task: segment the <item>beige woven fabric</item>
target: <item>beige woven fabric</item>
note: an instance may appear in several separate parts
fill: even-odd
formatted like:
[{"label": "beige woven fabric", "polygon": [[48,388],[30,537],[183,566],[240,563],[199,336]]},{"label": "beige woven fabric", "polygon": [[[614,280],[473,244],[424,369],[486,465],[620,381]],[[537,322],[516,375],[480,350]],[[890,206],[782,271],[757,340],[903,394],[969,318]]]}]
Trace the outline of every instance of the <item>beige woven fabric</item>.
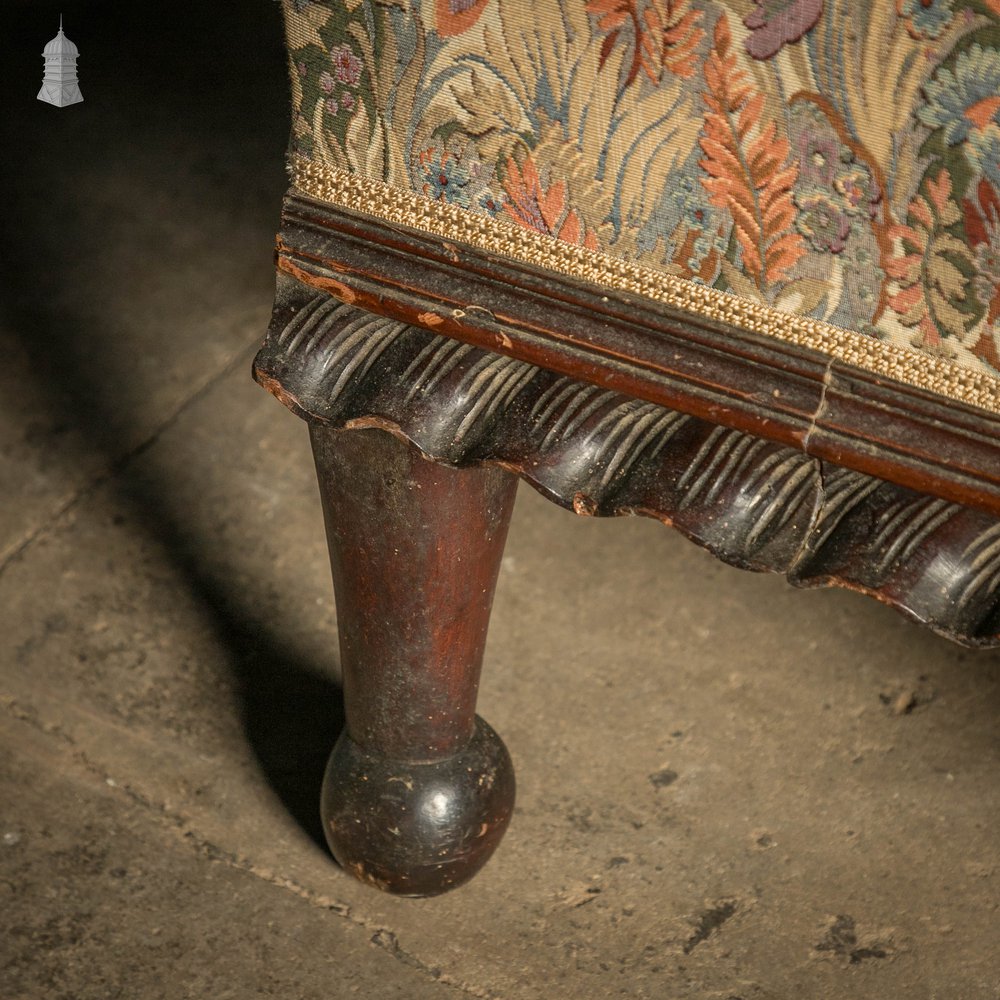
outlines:
[{"label": "beige woven fabric", "polygon": [[285,0],[294,109],[291,166],[294,183],[309,195],[618,289],[627,289],[684,310],[818,350],[847,363],[987,409],[1000,409],[1000,0],[870,3],[838,0],[772,0],[767,5],[737,0],[566,0],[545,4],[523,0],[348,0],[320,3]]}]

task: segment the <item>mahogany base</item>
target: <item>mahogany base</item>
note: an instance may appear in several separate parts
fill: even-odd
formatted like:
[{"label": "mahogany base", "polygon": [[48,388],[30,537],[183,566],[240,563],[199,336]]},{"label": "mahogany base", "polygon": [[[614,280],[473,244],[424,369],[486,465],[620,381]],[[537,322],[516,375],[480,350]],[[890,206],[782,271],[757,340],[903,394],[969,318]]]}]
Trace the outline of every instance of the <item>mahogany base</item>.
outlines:
[{"label": "mahogany base", "polygon": [[495,732],[478,716],[474,736],[462,751],[445,760],[428,763],[399,761],[361,748],[344,732],[329,759],[322,792],[321,807],[324,830],[333,854],[342,867],[357,878],[380,889],[407,896],[427,896],[441,893],[468,881],[489,859],[507,828],[515,799],[514,768],[506,748]]},{"label": "mahogany base", "polygon": [[504,833],[513,807],[515,788],[512,762],[500,738],[475,715],[476,696],[493,595],[516,489],[517,478],[497,467],[451,468],[430,462],[414,446],[380,430],[340,431],[313,424],[312,439],[324,509],[337,603],[346,727],[329,761],[322,795],[323,828],[335,856],[352,875],[388,891],[413,896],[438,894],[467,880],[485,863]]},{"label": "mahogany base", "polygon": [[[324,823],[333,851],[350,873],[385,890],[411,895],[434,894],[465,881],[481,867],[506,829],[514,795],[513,773],[503,744],[475,715],[475,697],[493,593],[518,475],[554,502],[585,515],[647,515],[674,527],[731,565],[783,573],[797,587],[840,586],[873,596],[950,639],[972,646],[1000,646],[1000,494],[993,493],[997,448],[991,417],[964,410],[933,417],[933,455],[913,450],[921,435],[865,445],[867,457],[845,448],[842,455],[811,424],[802,435],[770,437],[774,413],[762,407],[760,435],[719,407],[708,418],[637,396],[615,360],[582,364],[567,374],[515,355],[535,334],[499,332],[503,354],[469,343],[434,314],[418,314],[418,324],[356,308],[349,287],[326,275],[324,226],[300,236],[312,271],[280,276],[271,329],[254,365],[256,379],[310,424],[324,506],[337,600],[347,728],[332,757],[323,796]],[[856,400],[881,407],[875,427],[889,422],[890,402],[913,405],[912,394],[886,385]],[[831,384],[819,409],[836,415]],[[785,399],[785,383],[767,399]],[[822,456],[808,451],[825,440]]]}]

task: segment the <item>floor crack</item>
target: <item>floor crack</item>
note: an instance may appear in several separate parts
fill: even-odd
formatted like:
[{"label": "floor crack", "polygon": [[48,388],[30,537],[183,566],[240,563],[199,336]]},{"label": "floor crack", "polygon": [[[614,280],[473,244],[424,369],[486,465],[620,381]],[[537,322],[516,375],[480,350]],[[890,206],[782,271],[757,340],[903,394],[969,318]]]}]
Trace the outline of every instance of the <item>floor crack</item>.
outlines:
[{"label": "floor crack", "polygon": [[65,516],[104,485],[114,479],[136,459],[154,445],[167,430],[174,426],[190,407],[204,398],[215,385],[247,362],[258,349],[260,338],[255,338],[253,342],[243,347],[175,407],[148,436],[123,454],[111,460],[87,481],[76,489],[38,524],[0,554],[0,577],[31,548],[36,541],[52,532]]}]

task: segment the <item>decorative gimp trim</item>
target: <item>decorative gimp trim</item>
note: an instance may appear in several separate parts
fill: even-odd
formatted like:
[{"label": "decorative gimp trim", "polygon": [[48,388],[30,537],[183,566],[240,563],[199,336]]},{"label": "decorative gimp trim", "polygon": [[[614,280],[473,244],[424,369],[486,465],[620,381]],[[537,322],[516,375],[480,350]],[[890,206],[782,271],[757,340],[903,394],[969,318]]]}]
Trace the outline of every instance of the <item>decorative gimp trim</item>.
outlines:
[{"label": "decorative gimp trim", "polygon": [[418,194],[345,172],[303,157],[294,157],[290,164],[293,183],[303,194],[370,216],[593,283],[604,288],[630,292],[697,316],[822,352],[849,365],[994,412],[1000,412],[1000,378],[936,357],[929,356],[815,319],[795,315],[715,289],[521,227],[508,219],[480,216],[454,205],[430,200]]}]

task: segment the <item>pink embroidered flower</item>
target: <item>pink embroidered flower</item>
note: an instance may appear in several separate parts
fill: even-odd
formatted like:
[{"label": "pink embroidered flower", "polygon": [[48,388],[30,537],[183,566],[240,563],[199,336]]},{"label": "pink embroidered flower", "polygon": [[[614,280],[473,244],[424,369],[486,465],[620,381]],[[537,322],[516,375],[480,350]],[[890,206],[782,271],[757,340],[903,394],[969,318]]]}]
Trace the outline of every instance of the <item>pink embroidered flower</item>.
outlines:
[{"label": "pink embroidered flower", "polygon": [[850,221],[841,209],[841,204],[824,192],[817,192],[794,197],[799,211],[796,217],[796,228],[818,251],[839,254],[845,249],[850,230]]},{"label": "pink embroidered flower", "polygon": [[874,219],[877,212],[877,205],[881,198],[881,194],[878,185],[871,177],[868,171],[859,166],[855,166],[846,170],[834,180],[834,188],[845,200],[847,212],[852,215],[868,215]]},{"label": "pink embroidered flower", "polygon": [[331,116],[335,116],[338,114],[339,108],[337,101],[331,97],[326,100],[324,105],[327,111]]},{"label": "pink embroidered flower", "polygon": [[323,71],[319,76],[318,81],[319,87],[327,94],[332,94],[335,85],[335,81],[332,75],[328,71]]},{"label": "pink embroidered flower", "polygon": [[340,101],[341,106],[346,110],[349,111],[353,110],[355,103],[355,96],[350,92],[346,91],[341,94]]},{"label": "pink embroidered flower", "polygon": [[347,44],[342,44],[331,51],[330,55],[336,78],[339,82],[353,86],[359,82],[362,68],[362,63]]},{"label": "pink embroidered flower", "polygon": [[823,11],[823,0],[758,0],[753,11],[745,18],[744,25],[752,31],[745,44],[747,52],[755,59],[764,60],[772,58],[786,44],[796,42],[817,23]]},{"label": "pink embroidered flower", "polygon": [[804,131],[799,138],[798,146],[801,182],[826,188],[833,182],[837,169],[840,164],[840,148],[835,138],[828,134],[817,134],[810,131]]},{"label": "pink embroidered flower", "polygon": [[299,61],[296,66],[298,72],[301,77],[305,77],[308,72],[308,67],[304,61]]}]

